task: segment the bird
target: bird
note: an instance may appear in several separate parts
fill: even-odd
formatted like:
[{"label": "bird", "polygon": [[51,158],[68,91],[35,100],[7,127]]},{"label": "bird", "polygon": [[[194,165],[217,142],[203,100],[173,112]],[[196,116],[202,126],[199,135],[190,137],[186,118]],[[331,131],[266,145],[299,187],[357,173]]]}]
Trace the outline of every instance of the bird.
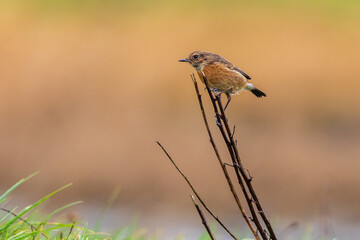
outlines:
[{"label": "bird", "polygon": [[225,93],[228,100],[224,108],[224,111],[231,100],[231,95],[237,94],[243,90],[249,91],[257,97],[266,97],[266,94],[254,86],[253,84],[249,83],[250,78],[251,77],[242,70],[234,65],[229,61],[223,57],[217,54],[205,51],[194,51],[186,58],[178,60],[181,62],[186,62],[195,68],[202,82],[204,83],[203,74],[206,78],[209,86],[213,92],[220,94]]}]

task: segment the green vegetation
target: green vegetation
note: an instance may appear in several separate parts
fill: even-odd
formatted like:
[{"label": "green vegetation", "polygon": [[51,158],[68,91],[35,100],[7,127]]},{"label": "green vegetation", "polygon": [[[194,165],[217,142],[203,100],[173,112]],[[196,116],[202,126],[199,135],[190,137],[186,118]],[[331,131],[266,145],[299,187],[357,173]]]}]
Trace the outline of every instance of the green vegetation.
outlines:
[{"label": "green vegetation", "polygon": [[[137,229],[136,224],[132,224],[118,229],[113,234],[98,232],[101,224],[101,219],[98,221],[94,230],[89,229],[86,223],[77,223],[73,222],[65,223],[55,222],[51,221],[53,215],[67,208],[82,202],[71,203],[57,209],[51,213],[45,216],[37,213],[36,211],[38,207],[51,197],[60,191],[70,186],[72,184],[69,184],[54,191],[31,205],[26,207],[20,211],[15,208],[13,209],[8,209],[1,207],[0,220],[0,239],[5,240],[18,240],[22,239],[27,240],[33,240],[48,239],[55,240],[60,239],[73,240],[98,240],[103,239],[126,240],[158,239],[155,237],[147,237],[145,231]],[[0,205],[9,195],[9,194],[26,181],[35,175],[36,173],[26,178],[20,180],[8,190],[0,196]],[[106,213],[102,212],[101,217]],[[111,199],[113,201],[113,195]]]}]

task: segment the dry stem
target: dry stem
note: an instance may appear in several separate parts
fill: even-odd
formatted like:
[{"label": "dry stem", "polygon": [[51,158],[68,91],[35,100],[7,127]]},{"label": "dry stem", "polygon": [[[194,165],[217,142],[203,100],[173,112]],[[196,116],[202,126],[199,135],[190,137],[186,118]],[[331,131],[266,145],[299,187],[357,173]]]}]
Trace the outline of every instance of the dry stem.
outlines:
[{"label": "dry stem", "polygon": [[[209,127],[207,119],[203,105],[197,82],[195,77],[194,74],[190,74],[193,81],[197,96],[202,114],[205,125],[210,139],[210,142],[214,151],[225,176],[227,182],[237,205],[242,215],[254,236],[257,240],[259,240],[260,239],[256,231],[256,230],[248,217],[245,210],[242,205],[234,187],[231,179],[226,168],[226,166],[223,162],[221,158],[218,150]],[[217,114],[217,118],[219,117]]]},{"label": "dry stem", "polygon": [[224,229],[233,239],[238,240],[234,234],[224,225],[216,215],[212,213],[212,212],[207,206],[197,192],[191,183],[186,176],[180,169],[169,154],[166,150],[161,144],[160,142],[156,141],[157,143],[164,152],[168,158],[187,183],[199,201],[202,205],[207,211]]},{"label": "dry stem", "polygon": [[[272,227],[265,214],[251,183],[252,178],[248,176],[241,162],[236,143],[233,138],[233,134],[230,130],[228,123],[224,110],[222,106],[221,99],[219,95],[214,95],[209,87],[208,82],[204,74],[199,74],[206,86],[207,91],[211,100],[215,114],[216,120],[217,125],[222,135],[228,149],[228,151],[232,160],[236,176],[237,176],[238,182],[243,192],[244,196],[246,200],[252,216],[252,220],[256,226],[261,236],[264,240],[268,239],[267,235],[267,231],[262,227],[256,212],[254,208],[253,203],[254,202],[258,212],[262,219],[265,224],[270,236],[270,239],[275,240],[277,239]],[[195,78],[192,76],[193,82]],[[244,181],[246,185],[245,188]]]},{"label": "dry stem", "polygon": [[205,217],[201,210],[201,209],[197,203],[196,203],[193,195],[191,193],[191,198],[195,207],[197,210],[200,217],[205,228],[209,235],[212,240],[216,240],[215,239],[208,225]]}]

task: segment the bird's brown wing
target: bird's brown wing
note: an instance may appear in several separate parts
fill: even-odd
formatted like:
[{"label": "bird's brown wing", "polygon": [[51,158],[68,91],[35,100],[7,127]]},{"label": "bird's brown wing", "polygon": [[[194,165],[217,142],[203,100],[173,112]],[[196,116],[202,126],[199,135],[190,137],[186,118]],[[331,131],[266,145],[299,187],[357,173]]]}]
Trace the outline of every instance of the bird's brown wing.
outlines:
[{"label": "bird's brown wing", "polygon": [[234,70],[242,74],[246,79],[250,80],[252,78],[250,76],[245,73],[245,72],[240,69],[236,67],[233,67],[232,70]]},{"label": "bird's brown wing", "polygon": [[233,70],[239,73],[247,79],[250,80],[251,78],[250,76],[240,69],[232,64],[231,62],[224,58],[219,55],[214,54],[216,55],[216,61],[214,61],[222,64],[225,65],[228,69]]},{"label": "bird's brown wing", "polygon": [[250,76],[243,71],[237,67],[235,66],[230,62],[225,59],[222,59],[226,61],[223,61],[223,64],[225,64],[227,68],[230,68],[228,69],[236,71],[238,72],[242,75],[247,79],[250,80],[251,78]]}]

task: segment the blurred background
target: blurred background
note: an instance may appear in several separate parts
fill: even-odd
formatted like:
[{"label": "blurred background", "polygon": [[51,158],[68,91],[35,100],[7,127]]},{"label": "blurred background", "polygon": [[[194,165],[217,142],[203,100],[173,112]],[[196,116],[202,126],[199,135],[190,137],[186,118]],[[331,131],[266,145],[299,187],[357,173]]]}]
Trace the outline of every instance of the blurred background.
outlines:
[{"label": "blurred background", "polygon": [[[261,100],[246,92],[234,97],[227,111],[231,123],[237,126],[236,136],[243,161],[254,177],[253,183],[267,213],[280,233],[288,224],[299,225],[301,229],[315,228],[318,233],[349,240],[359,235],[360,213],[360,106],[359,90],[360,84],[360,2],[348,0],[294,1],[112,1],[86,1],[54,0],[0,1],[0,160],[0,191],[4,191],[18,180],[38,170],[39,175],[17,190],[13,204],[21,206],[31,203],[53,190],[70,182],[74,185],[52,199],[51,204],[58,206],[77,200],[84,200],[83,204],[70,210],[91,222],[106,203],[114,189],[118,187],[121,191],[107,218],[116,227],[131,220],[135,215],[139,216],[139,224],[151,231],[161,231],[166,236],[203,230],[189,197],[190,190],[156,144],[155,139],[160,141],[191,180],[211,208],[228,223],[240,228],[245,225],[237,210],[212,150],[202,119],[190,75],[194,70],[190,65],[176,62],[195,50],[205,50],[221,54],[251,76],[254,84],[269,96]],[[221,151],[226,159],[226,150],[218,135],[208,99],[204,96],[205,106]]]}]

